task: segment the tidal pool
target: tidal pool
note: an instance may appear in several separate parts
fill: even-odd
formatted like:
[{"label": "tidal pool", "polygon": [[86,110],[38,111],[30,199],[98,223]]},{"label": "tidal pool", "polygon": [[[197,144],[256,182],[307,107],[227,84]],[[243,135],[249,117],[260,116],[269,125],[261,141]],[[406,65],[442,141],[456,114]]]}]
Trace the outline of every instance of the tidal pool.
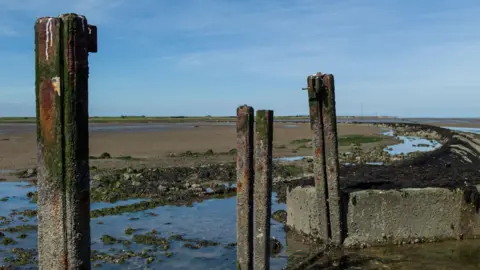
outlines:
[{"label": "tidal pool", "polygon": [[[388,146],[383,150],[392,155],[402,154],[400,153],[406,154],[419,151],[422,152],[426,152],[434,150],[442,146],[438,141],[436,141],[414,136],[396,136],[394,137],[401,141],[400,143]],[[281,157],[272,159],[275,161],[280,161],[289,162],[302,160],[309,157],[307,156],[292,156],[290,157]],[[382,134],[386,136],[394,136],[393,129],[382,133]],[[383,162],[367,162],[367,164],[372,165],[383,165]],[[353,165],[348,163],[343,164],[346,165]]]},{"label": "tidal pool", "polygon": [[[100,269],[117,269],[121,268],[138,269],[194,269],[222,269],[235,269],[236,251],[235,247],[232,243],[236,243],[236,197],[224,199],[214,199],[208,200],[188,206],[161,206],[154,209],[111,216],[95,218],[91,219],[91,237],[92,249],[99,253],[114,255],[127,251],[139,252],[144,251],[149,254],[143,258],[136,256],[127,260],[121,265],[95,261]],[[0,223],[0,230],[4,230],[5,237],[12,239],[17,243],[5,246],[0,243],[0,265],[8,263],[4,261],[12,258],[12,248],[36,249],[37,241],[37,233],[35,227],[16,232],[9,232],[4,229],[22,225],[36,225],[36,216],[27,217],[17,213],[27,210],[36,210],[36,204],[31,202],[26,196],[27,192],[35,191],[35,187],[26,182],[1,182],[0,187],[0,198],[9,198],[0,202],[0,213],[8,222]],[[271,269],[280,269],[287,263],[286,234],[282,224],[272,220],[271,229],[271,235],[280,241],[284,247],[280,253],[271,258]],[[182,236],[185,240],[171,240],[167,250],[137,243],[134,240],[134,234],[140,234],[145,235],[153,231],[157,237],[165,238]],[[92,203],[91,210],[135,203],[142,200],[131,200],[112,203]],[[206,240],[216,242],[216,245],[196,247],[184,246],[190,240],[199,241]],[[272,212],[279,210],[286,210],[286,205],[276,203],[275,192],[272,196]],[[104,235],[112,236],[119,243],[106,244],[101,240]],[[127,227],[133,230],[132,234],[126,234]],[[21,267],[25,268],[34,266],[30,264]],[[127,246],[124,240],[130,241]],[[147,265],[147,259],[152,261]]]}]

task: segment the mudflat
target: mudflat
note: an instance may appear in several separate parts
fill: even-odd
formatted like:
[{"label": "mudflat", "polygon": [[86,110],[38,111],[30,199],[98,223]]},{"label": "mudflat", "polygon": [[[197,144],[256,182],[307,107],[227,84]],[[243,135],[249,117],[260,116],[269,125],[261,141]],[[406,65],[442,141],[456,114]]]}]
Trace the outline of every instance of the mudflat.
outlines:
[{"label": "mudflat", "polygon": [[[90,149],[90,165],[100,168],[108,168],[132,166],[138,167],[193,166],[208,163],[228,162],[236,160],[232,150],[236,148],[236,128],[235,123],[224,123],[142,124],[125,124],[97,123],[91,125],[89,141]],[[36,126],[32,124],[1,124],[0,129],[0,169],[24,169],[36,167]],[[312,135],[309,123],[274,123],[273,157],[309,155],[313,154],[311,148],[305,146]],[[361,141],[362,148],[369,148],[384,144],[394,144],[397,140],[380,135],[381,129],[372,125],[362,124],[338,124],[338,136],[344,143],[340,144],[340,151],[345,151],[350,148],[350,139],[354,137],[367,139]],[[108,153],[111,158],[100,158],[104,153]]]}]

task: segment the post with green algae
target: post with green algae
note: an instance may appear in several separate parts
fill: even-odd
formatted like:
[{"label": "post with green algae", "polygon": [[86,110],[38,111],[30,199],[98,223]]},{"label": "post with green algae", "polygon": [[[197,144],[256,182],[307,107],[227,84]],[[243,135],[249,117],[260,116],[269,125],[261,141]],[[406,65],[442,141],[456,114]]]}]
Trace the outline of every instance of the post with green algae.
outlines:
[{"label": "post with green algae", "polygon": [[96,31],[92,33],[93,26],[88,25],[85,17],[74,14],[66,14],[58,17],[44,17],[37,20],[35,26],[36,111],[37,117],[37,158],[38,180],[38,256],[40,269],[90,269],[90,205],[88,153],[88,51],[96,51]]},{"label": "post with green algae", "polygon": [[245,105],[237,108],[237,147],[236,166],[237,180],[236,184],[237,190],[236,208],[237,214],[237,269],[253,269],[253,191],[254,169],[253,155],[254,147],[254,129],[254,111],[252,107]]},{"label": "post with green algae", "polygon": [[315,214],[319,216],[319,220],[322,225],[317,233],[325,239],[330,238],[329,215],[327,200],[327,184],[325,166],[324,144],[323,129],[321,104],[319,94],[319,85],[316,74],[307,78],[310,119],[312,133],[313,161],[314,181],[316,192],[316,204],[319,205]]},{"label": "post with green algae", "polygon": [[255,170],[254,193],[254,269],[270,269],[270,231],[271,209],[272,177],[272,152],[273,130],[273,110],[258,110],[256,114],[255,137]]},{"label": "post with green algae", "polygon": [[308,91],[311,125],[313,136],[314,172],[315,184],[318,202],[318,214],[322,225],[320,235],[328,239],[330,243],[338,245],[342,244],[345,237],[344,223],[342,225],[343,215],[343,209],[341,197],[341,192],[339,188],[339,171],[338,148],[334,80],[333,75],[318,73],[308,77]]}]

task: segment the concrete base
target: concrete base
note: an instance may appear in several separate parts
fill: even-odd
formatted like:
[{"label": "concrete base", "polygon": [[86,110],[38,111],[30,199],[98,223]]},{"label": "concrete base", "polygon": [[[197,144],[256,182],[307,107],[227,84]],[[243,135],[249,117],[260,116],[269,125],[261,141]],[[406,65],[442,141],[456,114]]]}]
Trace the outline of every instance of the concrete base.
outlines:
[{"label": "concrete base", "polygon": [[[480,235],[480,216],[477,212],[479,203],[479,192],[477,187],[467,187],[463,189],[430,188],[414,189],[388,190],[369,190],[357,191],[347,194],[348,202],[344,217],[346,222],[347,234],[344,244],[348,246],[363,244],[380,244],[406,242],[421,242],[431,240],[441,240],[476,237]],[[325,236],[316,233],[324,221],[319,220],[318,209],[313,204],[315,196],[313,187],[297,187],[287,192],[287,226],[294,230],[316,238],[325,239]]]},{"label": "concrete base", "polygon": [[322,234],[323,229],[319,229],[327,222],[320,218],[318,211],[321,209],[314,203],[317,201],[314,187],[305,188],[301,187],[296,187],[290,190],[287,190],[286,202],[287,206],[287,226],[294,229],[295,231],[320,239],[325,239],[326,235]]}]

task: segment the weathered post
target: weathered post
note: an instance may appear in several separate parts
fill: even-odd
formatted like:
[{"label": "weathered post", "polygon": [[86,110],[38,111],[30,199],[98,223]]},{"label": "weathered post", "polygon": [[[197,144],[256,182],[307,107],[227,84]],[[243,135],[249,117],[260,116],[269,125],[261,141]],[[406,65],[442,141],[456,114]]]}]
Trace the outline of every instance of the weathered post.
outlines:
[{"label": "weathered post", "polygon": [[236,166],[237,174],[237,180],[236,184],[237,190],[237,259],[237,269],[248,270],[253,269],[253,191],[254,169],[253,155],[254,147],[253,134],[254,130],[254,112],[252,107],[245,105],[237,108],[237,162]]},{"label": "weathered post", "polygon": [[331,239],[332,243],[339,245],[343,243],[344,237],[342,218],[342,204],[339,183],[339,166],[336,111],[335,100],[334,77],[330,74],[326,74],[317,79],[321,81],[321,89],[322,111],[324,134],[325,156],[325,164],[327,179],[328,193],[328,205],[330,216],[330,223]]},{"label": "weathered post", "polygon": [[89,26],[85,17],[74,14],[65,14],[57,18],[51,17],[38,18],[35,25],[35,45],[37,137],[38,203],[38,248],[40,269],[90,269],[90,217],[88,149],[88,51],[96,51],[96,32],[92,35],[93,26]]},{"label": "weathered post", "polygon": [[314,170],[315,184],[319,208],[320,221],[322,223],[320,235],[334,244],[340,245],[343,241],[345,236],[342,221],[343,210],[339,185],[339,170],[338,149],[334,83],[333,75],[318,73],[307,78],[310,113],[311,127],[313,134]]},{"label": "weathered post", "polygon": [[269,110],[258,110],[256,114],[255,139],[255,170],[254,193],[254,269],[259,270],[266,270],[270,269],[270,231],[271,209],[272,175],[272,152],[273,130],[273,111]]},{"label": "weathered post", "polygon": [[312,132],[313,161],[314,179],[318,209],[317,214],[321,223],[320,230],[317,235],[327,240],[330,238],[329,214],[327,202],[327,181],[325,167],[324,140],[323,134],[322,111],[318,81],[316,75],[307,77],[309,107],[311,128]]}]

